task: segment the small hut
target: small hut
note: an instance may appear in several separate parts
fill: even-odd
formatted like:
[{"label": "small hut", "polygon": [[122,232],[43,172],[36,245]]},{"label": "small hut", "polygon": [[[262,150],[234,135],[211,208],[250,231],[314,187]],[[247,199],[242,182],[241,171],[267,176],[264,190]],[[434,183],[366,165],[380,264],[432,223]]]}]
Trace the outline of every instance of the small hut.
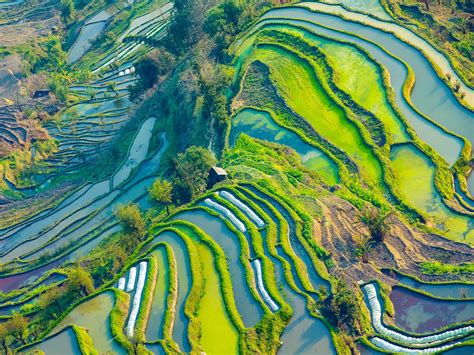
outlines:
[{"label": "small hut", "polygon": [[36,99],[48,96],[50,92],[50,90],[36,90],[33,95],[33,99]]},{"label": "small hut", "polygon": [[208,183],[209,187],[213,186],[217,183],[223,181],[227,179],[227,173],[223,168],[219,167],[212,167],[210,170],[209,174]]}]

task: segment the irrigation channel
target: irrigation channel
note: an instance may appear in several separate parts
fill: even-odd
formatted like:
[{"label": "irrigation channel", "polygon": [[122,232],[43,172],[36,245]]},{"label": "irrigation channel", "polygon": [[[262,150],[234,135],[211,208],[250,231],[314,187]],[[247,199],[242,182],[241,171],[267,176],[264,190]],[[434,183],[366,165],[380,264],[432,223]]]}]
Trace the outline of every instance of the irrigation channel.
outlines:
[{"label": "irrigation channel", "polygon": [[[304,166],[320,175],[325,184],[334,188],[356,176],[367,190],[379,191],[387,203],[399,200],[433,219],[433,225],[448,238],[471,244],[474,240],[473,216],[469,209],[470,194],[456,177],[452,185],[463,211],[456,211],[446,203],[436,184],[438,163],[451,168],[464,152],[466,143],[473,143],[472,112],[463,106],[437,72],[437,68],[462,82],[445,57],[411,31],[394,23],[377,0],[360,1],[326,0],[337,4],[305,3],[271,10],[234,44],[236,83],[241,85],[234,101],[241,104],[232,113],[229,146],[236,147],[242,135],[290,147],[299,155]],[[153,354],[182,352],[191,353],[227,354],[244,352],[245,339],[270,324],[279,328],[279,354],[336,354],[339,346],[334,329],[315,306],[322,293],[334,290],[314,243],[304,232],[305,221],[291,202],[257,184],[240,182],[222,185],[149,227],[149,237],[112,283],[69,308],[40,341],[24,346],[21,351],[39,350],[53,354],[57,348],[69,354],[87,353],[86,342],[100,353],[132,353],[135,339]],[[150,116],[138,124],[125,158],[113,174],[100,181],[89,180],[52,207],[36,214],[24,221],[0,230],[0,261],[9,272],[0,277],[0,290],[7,294],[0,305],[0,319],[10,318],[13,312],[37,307],[42,291],[62,285],[68,279],[58,268],[75,262],[121,228],[112,213],[119,203],[136,202],[143,211],[149,209],[148,189],[160,174],[160,162],[169,145],[165,133],[158,130],[158,119]],[[173,12],[173,3],[168,3],[132,20],[115,45],[90,68],[101,77],[90,86],[75,85],[69,89],[82,100],[62,111],[61,123],[47,122],[48,131],[58,142],[58,151],[49,159],[31,187],[21,193],[32,195],[45,190],[58,179],[80,175],[90,164],[85,156],[98,157],[111,147],[129,121],[128,86],[136,82],[134,62],[149,50],[142,38],[163,38]],[[381,270],[394,283],[388,295],[374,279],[360,284],[373,331],[357,345],[362,354],[385,352],[420,353],[472,353],[472,346],[463,346],[474,339],[474,293],[472,283],[425,283],[395,270]],[[86,58],[95,41],[107,28],[109,22],[122,10],[111,4],[86,19],[67,55],[70,63]],[[395,311],[388,323],[386,301],[390,300]],[[413,72],[417,83],[407,93],[407,82]],[[462,83],[467,99],[472,98],[472,90]],[[394,179],[387,184],[386,175]]]}]

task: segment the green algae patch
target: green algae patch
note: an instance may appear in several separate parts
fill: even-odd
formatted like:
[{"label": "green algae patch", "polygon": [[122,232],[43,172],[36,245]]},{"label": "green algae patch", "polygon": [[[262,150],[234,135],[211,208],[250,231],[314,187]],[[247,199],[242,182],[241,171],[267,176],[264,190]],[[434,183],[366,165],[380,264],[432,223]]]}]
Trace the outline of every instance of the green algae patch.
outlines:
[{"label": "green algae patch", "polygon": [[360,105],[376,115],[383,122],[387,129],[391,134],[394,143],[401,143],[410,140],[403,123],[398,117],[389,104],[383,83],[382,75],[379,68],[374,63],[370,62],[364,54],[350,46],[327,40],[317,36],[309,35],[308,38],[321,48],[326,55],[334,71],[334,76],[336,84],[344,91],[348,93]]},{"label": "green algae patch", "polygon": [[[343,92],[347,98],[348,104],[354,110],[359,106],[372,114],[383,123],[382,129],[386,130],[390,141],[397,143],[405,142],[410,140],[403,123],[390,104],[383,81],[384,70],[366,53],[354,46],[321,35],[317,35],[297,25],[266,24],[262,32],[267,33],[271,36],[286,38],[290,35],[296,39],[302,38],[314,47],[313,51],[317,51],[317,57],[313,57],[333,82],[332,88]],[[369,131],[376,129],[377,122],[370,122]],[[363,111],[358,115],[367,116]]]},{"label": "green algae patch", "polygon": [[207,354],[238,353],[239,333],[228,314],[222,292],[221,278],[215,262],[216,257],[211,251],[209,246],[199,240],[198,236],[188,229],[185,234],[191,238],[195,245],[201,262],[201,270],[203,277],[204,288],[200,302],[197,316],[201,324],[201,332],[200,345]]},{"label": "green algae patch", "polygon": [[346,152],[368,176],[368,179],[377,184],[381,182],[382,171],[379,162],[363,139],[355,126],[346,117],[343,110],[330,98],[313,71],[312,66],[294,53],[279,46],[269,45],[260,45],[254,55],[255,59],[259,60],[270,68],[270,76],[280,94],[288,105],[299,115],[309,122],[323,137],[339,147],[343,147]]},{"label": "green algae patch", "polygon": [[411,144],[405,144],[392,147],[391,158],[392,164],[399,186],[401,193],[406,200],[414,206],[423,211],[433,220],[437,228],[443,231],[445,235],[451,239],[472,244],[474,243],[474,219],[451,211],[444,203],[434,184],[435,166],[425,155]]}]

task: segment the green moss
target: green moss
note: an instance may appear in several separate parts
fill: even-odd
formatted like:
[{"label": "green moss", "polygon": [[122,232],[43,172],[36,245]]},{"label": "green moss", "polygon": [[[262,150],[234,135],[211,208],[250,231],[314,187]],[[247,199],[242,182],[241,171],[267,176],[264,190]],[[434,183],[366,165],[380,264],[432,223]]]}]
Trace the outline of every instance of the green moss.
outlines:
[{"label": "green moss", "polygon": [[133,353],[133,346],[129,340],[124,334],[123,331],[127,317],[129,309],[130,301],[130,296],[125,292],[116,289],[112,289],[115,294],[115,302],[113,310],[110,313],[110,322],[111,332],[113,337],[120,345],[123,348],[129,353]]},{"label": "green moss", "polygon": [[85,328],[78,327],[78,326],[73,325],[71,326],[74,331],[75,332],[79,347],[83,355],[97,355],[98,353],[94,348],[92,340],[87,331]]}]

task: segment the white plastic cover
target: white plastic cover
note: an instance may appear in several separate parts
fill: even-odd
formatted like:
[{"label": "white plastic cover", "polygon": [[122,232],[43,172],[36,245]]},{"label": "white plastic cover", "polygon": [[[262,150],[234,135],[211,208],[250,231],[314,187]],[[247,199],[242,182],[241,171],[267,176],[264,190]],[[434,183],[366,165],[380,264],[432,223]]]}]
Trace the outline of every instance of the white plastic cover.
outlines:
[{"label": "white plastic cover", "polygon": [[245,212],[246,215],[249,216],[252,221],[260,228],[264,227],[265,225],[264,221],[249,207],[230,193],[226,191],[219,191],[219,195],[227,200]]},{"label": "white plastic cover", "polygon": [[279,308],[278,306],[273,300],[268,293],[265,287],[263,279],[261,263],[259,259],[255,259],[252,263],[254,264],[257,274],[257,286],[262,296],[273,312],[276,312]]},{"label": "white plastic cover", "polygon": [[396,344],[393,344],[381,338],[376,337],[369,340],[375,345],[380,348],[394,353],[413,354],[425,354],[438,353],[446,350],[454,346],[463,342],[465,340],[461,341],[455,342],[441,346],[431,348],[421,349],[414,349],[400,346]]},{"label": "white plastic cover", "polygon": [[467,326],[431,335],[419,337],[411,337],[388,328],[382,323],[382,317],[381,306],[377,294],[377,290],[373,284],[366,284],[363,288],[368,298],[371,311],[373,327],[376,331],[383,335],[403,343],[420,346],[425,345],[431,345],[445,341],[474,331],[474,326]]},{"label": "white plastic cover", "polygon": [[134,329],[136,321],[137,316],[140,309],[141,299],[146,279],[147,267],[147,262],[144,261],[140,263],[140,268],[139,275],[137,283],[136,291],[132,303],[132,307],[126,328],[127,336],[130,338],[132,338],[134,334]]},{"label": "white plastic cover", "polygon": [[229,210],[225,207],[217,203],[209,198],[205,198],[204,203],[223,213],[237,228],[240,232],[244,233],[246,232],[246,228],[244,224]]},{"label": "white plastic cover", "polygon": [[123,277],[119,279],[118,284],[118,289],[123,290],[125,289],[125,283],[126,281],[124,277]]},{"label": "white plastic cover", "polygon": [[136,274],[137,270],[136,267],[132,267],[129,271],[129,276],[128,280],[127,287],[126,291],[129,292],[133,291],[135,287]]}]

